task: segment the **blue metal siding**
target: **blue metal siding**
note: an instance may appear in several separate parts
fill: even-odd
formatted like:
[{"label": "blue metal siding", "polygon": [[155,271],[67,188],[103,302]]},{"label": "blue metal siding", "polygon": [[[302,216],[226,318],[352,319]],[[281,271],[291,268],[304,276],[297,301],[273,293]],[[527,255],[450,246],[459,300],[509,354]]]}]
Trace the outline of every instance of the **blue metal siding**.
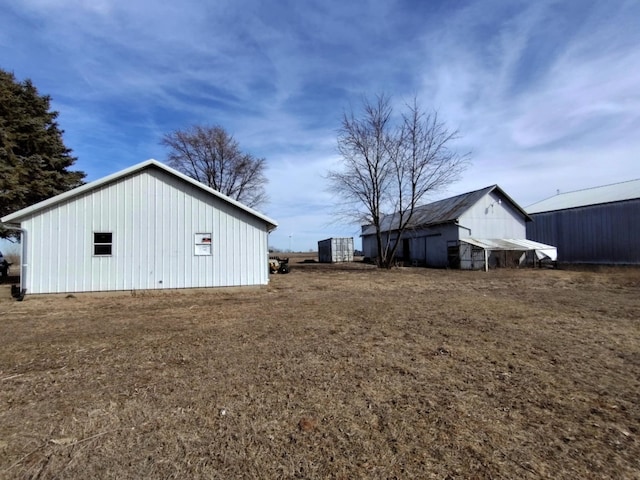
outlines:
[{"label": "blue metal siding", "polygon": [[640,264],[640,199],[541,213],[531,215],[534,220],[527,225],[527,238],[536,241],[556,246],[558,250],[558,261],[569,263],[630,264]]}]

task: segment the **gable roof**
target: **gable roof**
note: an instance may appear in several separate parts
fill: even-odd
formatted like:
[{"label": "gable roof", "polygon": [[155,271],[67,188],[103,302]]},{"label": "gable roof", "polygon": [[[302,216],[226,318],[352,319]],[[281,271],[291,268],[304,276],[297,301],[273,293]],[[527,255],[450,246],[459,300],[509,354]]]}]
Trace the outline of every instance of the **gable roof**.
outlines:
[{"label": "gable roof", "polygon": [[[430,226],[449,223],[455,223],[460,217],[463,214],[474,205],[483,197],[489,193],[496,192],[512,204],[515,209],[522,213],[526,220],[530,220],[530,216],[497,185],[492,185],[479,190],[474,191],[441,200],[422,206],[416,208],[410,226],[412,228]],[[396,230],[398,227],[398,217],[396,213],[382,217],[381,228],[383,232]],[[363,227],[361,235],[363,236],[375,234],[375,228],[372,224]]]},{"label": "gable roof", "polygon": [[55,205],[114,182],[120,179],[142,171],[146,169],[155,168],[161,170],[186,182],[221,200],[234,206],[266,222],[268,231],[274,230],[278,225],[276,221],[209,187],[153,159],[145,161],[110,175],[65,192],[5,216],[0,220],[4,223],[20,223],[21,220],[41,210]]},{"label": "gable roof", "polygon": [[560,193],[554,196],[528,206],[526,209],[529,214],[581,207],[600,204],[631,200],[640,198],[640,179],[637,179],[628,181],[564,193]]}]

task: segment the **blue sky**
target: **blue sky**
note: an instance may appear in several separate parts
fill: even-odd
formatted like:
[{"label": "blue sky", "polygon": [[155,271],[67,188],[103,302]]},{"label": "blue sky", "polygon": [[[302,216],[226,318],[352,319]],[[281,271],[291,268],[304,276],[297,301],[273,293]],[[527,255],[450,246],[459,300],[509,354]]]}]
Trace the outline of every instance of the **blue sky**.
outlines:
[{"label": "blue sky", "polygon": [[640,2],[575,0],[335,1],[184,0],[178,3],[143,0],[0,0],[0,68],[14,72],[19,80],[30,78],[42,94],[50,94],[68,145],[78,158],[76,168],[86,171],[88,182],[153,157],[164,162],[168,152],[158,143],[163,134],[195,124],[220,125],[232,133],[246,151],[267,159],[270,202],[260,210],[280,223],[269,245],[303,251],[317,248],[317,241],[332,236],[359,236],[359,226],[332,222],[335,199],[326,191],[325,173],[339,164],[335,137],[343,111],[359,105],[363,95],[390,94],[399,108],[415,96],[426,110],[438,110],[439,117],[462,135],[455,148],[471,152],[472,163],[460,182],[433,196],[432,200],[498,184],[523,207],[557,193],[640,178]]}]

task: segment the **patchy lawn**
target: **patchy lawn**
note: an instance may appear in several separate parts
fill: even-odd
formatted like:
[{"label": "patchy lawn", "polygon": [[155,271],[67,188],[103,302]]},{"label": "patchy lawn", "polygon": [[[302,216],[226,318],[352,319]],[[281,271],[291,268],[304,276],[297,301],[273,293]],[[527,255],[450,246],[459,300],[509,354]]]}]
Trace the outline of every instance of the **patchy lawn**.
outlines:
[{"label": "patchy lawn", "polygon": [[362,264],[327,265],[292,262],[289,275],[273,275],[268,288],[190,290],[103,294],[27,296],[22,303],[11,300],[7,284],[0,288],[0,478],[452,478],[640,478],[640,269],[598,269],[591,271],[529,269],[469,272],[403,268],[384,272]]}]

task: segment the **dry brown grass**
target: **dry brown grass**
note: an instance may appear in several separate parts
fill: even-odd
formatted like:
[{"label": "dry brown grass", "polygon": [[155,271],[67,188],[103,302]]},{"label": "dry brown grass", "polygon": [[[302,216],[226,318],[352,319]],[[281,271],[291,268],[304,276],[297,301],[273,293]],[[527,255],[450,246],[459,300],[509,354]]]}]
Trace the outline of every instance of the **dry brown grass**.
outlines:
[{"label": "dry brown grass", "polygon": [[21,303],[10,300],[6,285],[0,291],[0,478],[510,478],[640,478],[640,269],[585,271],[543,270],[500,270],[487,273],[414,269],[379,270],[359,264],[337,265],[298,264],[293,261],[290,275],[274,275],[268,288],[151,292],[136,294],[29,296]]}]

